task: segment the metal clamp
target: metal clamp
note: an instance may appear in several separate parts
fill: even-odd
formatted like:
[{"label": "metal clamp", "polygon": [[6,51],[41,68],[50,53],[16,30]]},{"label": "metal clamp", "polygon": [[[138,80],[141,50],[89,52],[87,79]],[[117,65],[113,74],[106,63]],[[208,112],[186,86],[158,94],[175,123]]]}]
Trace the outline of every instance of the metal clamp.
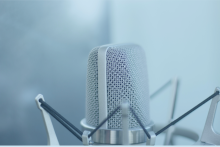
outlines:
[{"label": "metal clamp", "polygon": [[147,140],[146,145],[154,146],[156,141],[156,135],[153,131],[149,131],[151,132],[147,132],[150,134],[151,138],[149,139],[147,136]]},{"label": "metal clamp", "polygon": [[[214,117],[215,119],[215,114],[217,107],[217,105],[220,100],[220,95],[216,95],[212,100],[211,104],[207,118],[205,126],[203,132],[201,139],[201,142],[208,143],[206,144],[220,145],[220,134],[216,133],[213,127]],[[220,88],[217,87],[215,90],[215,92],[218,91],[220,92]]]},{"label": "metal clamp", "polygon": [[40,110],[41,110],[45,125],[47,131],[48,139],[48,145],[55,145],[59,146],[59,143],[55,132],[53,126],[49,115],[48,112],[47,112],[41,107],[41,103],[39,101],[41,98],[44,102],[45,101],[43,95],[39,94],[38,94],[35,99],[37,105]]},{"label": "metal clamp", "polygon": [[88,131],[84,131],[82,135],[82,139],[83,145],[91,145],[92,144],[91,137],[88,137],[88,135],[92,132]]},{"label": "metal clamp", "polygon": [[121,106],[122,112],[122,144],[125,145],[129,145],[129,117],[128,119],[129,115],[129,103],[125,101],[126,102],[123,102]]}]

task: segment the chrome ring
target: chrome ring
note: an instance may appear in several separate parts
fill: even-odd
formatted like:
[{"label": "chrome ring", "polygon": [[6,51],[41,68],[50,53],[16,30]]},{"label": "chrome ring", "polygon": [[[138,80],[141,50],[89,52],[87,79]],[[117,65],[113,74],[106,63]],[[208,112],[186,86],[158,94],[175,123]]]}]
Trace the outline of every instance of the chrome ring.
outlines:
[{"label": "chrome ring", "polygon": [[[94,143],[103,144],[122,144],[122,130],[120,129],[111,129],[113,130],[107,129],[100,129],[96,131],[92,137],[92,139]],[[131,128],[133,129],[129,129],[129,144],[138,144],[146,142],[146,136],[144,132],[141,128]],[[83,132],[84,130],[91,131],[95,129],[95,127],[92,127],[86,124],[86,122],[85,118],[83,119],[82,119],[80,123],[82,127]],[[146,128],[146,130],[150,131],[153,130],[154,123],[151,121],[149,125]]]}]

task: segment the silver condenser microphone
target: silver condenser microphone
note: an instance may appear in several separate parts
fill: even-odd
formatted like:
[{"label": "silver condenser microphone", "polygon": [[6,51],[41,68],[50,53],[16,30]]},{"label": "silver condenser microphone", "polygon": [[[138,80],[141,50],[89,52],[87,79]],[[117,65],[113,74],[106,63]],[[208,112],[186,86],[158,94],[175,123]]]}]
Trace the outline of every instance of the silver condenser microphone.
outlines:
[{"label": "silver condenser microphone", "polygon": [[[129,102],[130,105],[136,113],[143,124],[147,130],[152,130],[153,123],[150,118],[149,105],[149,98],[148,77],[146,61],[145,54],[144,50],[140,46],[133,44],[119,44],[117,45],[106,45],[97,47],[92,50],[89,55],[88,64],[87,74],[86,93],[86,117],[81,121],[81,125],[84,130],[92,131],[118,106],[125,100]],[[122,114],[121,110],[118,110],[115,115],[113,115],[93,136],[92,134],[92,139],[95,144],[122,144]],[[139,125],[133,114],[130,111],[128,115],[129,121],[129,129],[128,133],[129,139],[129,144],[138,144],[146,142],[146,136],[143,130]]]},{"label": "silver condenser microphone", "polygon": [[[83,129],[83,132],[78,129],[44,101],[43,95],[39,94],[35,99],[38,107],[42,113],[48,135],[48,145],[59,145],[49,114],[50,114],[58,121],[85,145],[89,145],[93,144],[98,145],[102,144],[109,145],[121,144],[125,145],[132,144],[141,145],[139,144],[154,145],[155,143],[156,136],[164,132],[165,133],[165,145],[173,144],[175,136],[182,136],[194,140],[196,145],[220,145],[220,135],[212,127],[218,102],[220,101],[220,88],[216,88],[213,94],[185,113],[173,121],[173,117],[178,83],[176,78],[173,79],[174,86],[173,93],[171,98],[172,102],[170,120],[169,124],[163,127],[154,124],[150,119],[149,102],[148,78],[145,54],[144,50],[140,46],[133,44],[119,44],[117,45],[106,45],[94,48],[90,53],[88,61],[87,79],[86,88],[86,117],[80,122]],[[174,125],[188,115],[207,102],[212,99],[212,101],[204,129],[200,140],[197,132],[183,128],[175,127]],[[155,129],[158,132],[154,133]]]}]

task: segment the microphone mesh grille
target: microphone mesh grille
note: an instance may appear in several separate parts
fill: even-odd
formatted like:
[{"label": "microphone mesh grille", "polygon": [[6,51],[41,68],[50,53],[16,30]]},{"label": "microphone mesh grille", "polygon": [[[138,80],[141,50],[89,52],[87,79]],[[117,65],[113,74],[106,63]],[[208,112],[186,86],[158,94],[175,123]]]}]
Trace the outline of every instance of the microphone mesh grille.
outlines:
[{"label": "microphone mesh grille", "polygon": [[[131,107],[133,108],[144,125],[146,126],[150,123],[149,106],[148,78],[147,71],[146,61],[145,57],[145,53],[142,48],[136,45],[123,45],[119,46],[114,46],[109,48],[106,55],[106,59],[107,63],[106,67],[107,87],[107,110],[109,115],[125,98],[129,102]],[[87,124],[96,127],[99,122],[99,114],[98,91],[98,62],[97,64],[98,56],[98,48],[94,48],[91,52],[89,56],[88,66],[87,81],[86,118]],[[120,109],[116,114],[112,116],[108,122],[108,129],[122,129],[121,113]],[[129,114],[129,128],[135,128],[140,127],[138,123],[130,111]]]},{"label": "microphone mesh grille", "polygon": [[94,48],[90,53],[88,61],[87,72],[86,92],[86,121],[88,125],[96,127],[99,123],[99,109],[98,92],[98,48]]}]

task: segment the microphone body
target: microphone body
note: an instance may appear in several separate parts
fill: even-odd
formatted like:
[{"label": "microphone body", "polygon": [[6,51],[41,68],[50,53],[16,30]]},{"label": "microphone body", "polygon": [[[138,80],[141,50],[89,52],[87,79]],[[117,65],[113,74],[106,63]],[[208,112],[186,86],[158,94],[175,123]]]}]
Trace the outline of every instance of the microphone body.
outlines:
[{"label": "microphone body", "polygon": [[[86,93],[86,116],[81,122],[83,130],[92,131],[118,106],[125,100],[130,104],[147,130],[152,130],[154,123],[150,120],[149,103],[149,97],[148,78],[146,61],[145,54],[144,50],[140,46],[133,44],[117,44],[115,45],[106,45],[94,48],[89,54],[87,74]],[[121,110],[118,110],[115,115],[112,116],[92,137],[93,141],[98,144],[122,144],[122,114]],[[146,142],[146,136],[131,112],[130,111],[128,116],[129,124],[129,144],[138,144]]]},{"label": "microphone body", "polygon": [[[106,45],[94,48],[90,53],[88,61],[86,92],[86,116],[80,123],[83,129],[83,132],[80,131],[57,112],[54,109],[44,102],[44,97],[40,94],[35,98],[38,107],[42,110],[42,114],[45,121],[46,129],[48,133],[49,144],[59,144],[48,113],[49,113],[73,134],[86,145],[91,145],[93,141],[95,145],[103,144],[108,145],[121,144],[125,145],[132,144],[141,145],[146,143],[146,145],[155,145],[156,136],[163,132],[166,133],[165,138],[165,145],[174,143],[174,136],[183,136],[196,142],[196,145],[220,145],[220,136],[212,126],[215,119],[217,105],[220,100],[220,88],[215,88],[215,93],[210,96],[194,107],[164,127],[156,125],[151,121],[149,109],[149,98],[148,81],[146,61],[144,50],[140,46],[133,44],[117,44],[115,45]],[[204,129],[200,140],[197,132],[183,128],[174,127],[175,122],[176,123],[211,99],[212,101]],[[171,117],[173,117],[175,105],[177,89],[177,81],[174,79],[174,93],[172,96],[172,106]],[[158,132],[154,133],[159,127],[160,129]],[[104,124],[99,128],[99,124]]]}]

